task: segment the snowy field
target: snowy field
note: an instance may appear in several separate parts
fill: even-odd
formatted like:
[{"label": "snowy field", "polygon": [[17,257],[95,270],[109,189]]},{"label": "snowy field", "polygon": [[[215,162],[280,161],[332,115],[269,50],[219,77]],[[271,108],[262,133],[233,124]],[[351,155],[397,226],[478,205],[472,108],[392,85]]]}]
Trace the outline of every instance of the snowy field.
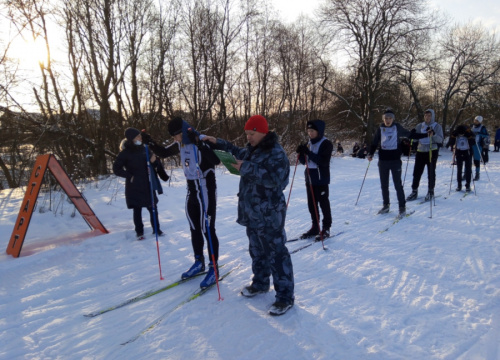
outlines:
[{"label": "snowy field", "polygon": [[[217,172],[218,192],[217,231],[221,244],[221,274],[233,270],[220,284],[221,302],[215,286],[203,295],[179,307],[199,286],[200,279],[187,282],[146,299],[92,318],[82,315],[118,304],[130,298],[171,284],[192,264],[192,251],[184,209],[185,183],[181,170],[174,170],[170,184],[163,183],[165,192],[159,199],[159,217],[165,236],[158,239],[164,280],[160,280],[156,240],[151,234],[142,243],[135,240],[131,211],[125,207],[123,181],[114,176],[79,187],[110,234],[92,237],[86,224],[70,203],[55,195],[50,203],[44,193],[40,196],[20,258],[13,258],[5,252],[24,194],[24,189],[0,191],[0,300],[0,359],[249,359],[500,359],[500,154],[491,152],[486,174],[483,167],[474,194],[455,193],[455,178],[450,196],[451,154],[444,148],[438,161],[435,207],[431,210],[429,203],[419,204],[426,192],[427,176],[425,171],[420,188],[420,199],[407,204],[414,214],[391,226],[397,211],[395,192],[391,184],[392,212],[385,215],[375,215],[382,204],[376,159],[371,163],[357,207],[355,203],[369,161],[347,157],[333,157],[330,195],[334,219],[332,233],[344,232],[325,241],[326,251],[319,242],[292,255],[295,277],[296,302],[294,307],[282,317],[271,317],[266,313],[274,298],[274,291],[251,299],[240,296],[239,291],[251,281],[251,267],[245,230],[235,222],[239,178],[219,168]],[[302,166],[298,165],[288,211],[286,229],[290,239],[310,228]],[[131,343],[122,345],[163,314],[163,321]],[[411,157],[404,190],[409,194],[414,161]],[[303,240],[288,244],[291,251],[307,243]],[[147,234],[151,233],[149,222],[145,222]]]}]

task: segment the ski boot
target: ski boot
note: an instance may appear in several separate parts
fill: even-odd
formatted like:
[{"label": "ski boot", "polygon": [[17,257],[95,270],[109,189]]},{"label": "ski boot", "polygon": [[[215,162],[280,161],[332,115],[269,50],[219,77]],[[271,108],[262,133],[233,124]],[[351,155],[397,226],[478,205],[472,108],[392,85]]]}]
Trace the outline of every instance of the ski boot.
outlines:
[{"label": "ski boot", "polygon": [[413,201],[417,199],[418,194],[418,190],[412,190],[412,192],[410,194],[406,199],[406,201]]},{"label": "ski boot", "polygon": [[190,267],[190,269],[183,273],[182,272],[181,278],[184,279],[190,278],[195,276],[200,273],[205,271],[205,265],[203,256],[195,256],[195,260],[194,264]]},{"label": "ski boot", "polygon": [[379,210],[377,214],[384,214],[388,213],[390,209],[390,205],[388,204],[384,205],[383,206],[380,210]]},{"label": "ski boot", "polygon": [[212,263],[209,263],[209,269],[204,279],[200,284],[200,288],[204,289],[209,287],[215,284],[216,282],[216,276],[215,271],[216,269],[217,271],[217,277],[219,274],[218,268],[217,264],[215,269]]}]

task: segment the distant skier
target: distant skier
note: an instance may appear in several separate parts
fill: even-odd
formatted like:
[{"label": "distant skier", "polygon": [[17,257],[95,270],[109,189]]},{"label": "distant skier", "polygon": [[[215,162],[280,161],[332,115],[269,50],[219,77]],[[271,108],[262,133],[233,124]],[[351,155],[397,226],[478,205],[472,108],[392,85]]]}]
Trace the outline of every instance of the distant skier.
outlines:
[{"label": "distant skier", "polygon": [[337,153],[342,154],[343,154],[344,150],[340,142],[337,144]]},{"label": "distant skier", "polygon": [[473,124],[471,128],[472,131],[475,135],[475,144],[473,147],[473,154],[475,169],[475,174],[474,181],[478,181],[480,178],[480,165],[482,157],[483,149],[484,146],[488,146],[490,143],[486,144],[486,139],[489,139],[488,131],[484,125],[482,125],[483,120],[483,116],[476,116],[474,120]]},{"label": "distant skier", "polygon": [[[214,266],[218,266],[219,248],[219,243],[215,228],[216,212],[216,189],[215,166],[221,162],[209,146],[199,139],[199,135],[189,124],[179,117],[174,117],[168,124],[168,132],[174,139],[174,143],[166,147],[158,145],[148,136],[147,141],[156,155],[163,158],[180,154],[181,161],[187,182],[186,209],[186,215],[191,229],[191,239],[195,260],[192,266],[180,276],[184,279],[192,277],[205,271],[205,260],[203,252],[204,246],[204,236],[206,238],[209,257],[209,269],[205,277],[200,284],[200,287],[205,288],[216,283],[216,278]],[[206,226],[204,211],[206,211],[209,221],[209,230]],[[215,264],[212,260],[212,254],[210,244],[211,239]]]},{"label": "distant skier", "polygon": [[435,120],[435,114],[433,109],[427,109],[424,115],[424,122],[418,124],[411,132],[410,138],[414,139],[418,139],[418,145],[415,160],[413,174],[412,191],[406,200],[410,201],[417,200],[419,183],[425,167],[427,167],[428,183],[428,192],[425,198],[425,202],[431,200],[434,196],[434,190],[436,179],[436,167],[439,151],[439,144],[442,144],[444,137],[442,127]]},{"label": "distant skier", "polygon": [[[312,237],[316,236],[317,240],[323,239],[330,236],[330,228],[332,224],[331,208],[329,197],[330,171],[330,163],[333,144],[324,136],[325,126],[325,122],[318,119],[307,122],[307,131],[310,141],[306,144],[302,144],[298,146],[297,151],[299,155],[299,160],[301,164],[308,164],[305,171],[305,179],[308,204],[308,208],[312,222],[312,226],[306,233],[302,234],[302,238]],[[319,227],[319,207],[323,215],[321,235]]]},{"label": "distant skier", "polygon": [[500,126],[497,125],[496,128],[495,137],[494,148],[494,152],[499,152],[500,150]]},{"label": "distant skier", "polygon": [[392,173],[392,177],[395,189],[396,189],[399,206],[399,217],[405,216],[406,212],[406,204],[404,191],[401,179],[402,168],[401,153],[401,138],[410,136],[410,132],[404,128],[398,123],[395,122],[395,114],[391,109],[387,109],[383,115],[383,123],[376,131],[367,157],[368,161],[372,161],[376,149],[379,148],[379,163],[378,163],[383,202],[383,207],[379,210],[378,214],[388,213],[390,209],[389,184],[389,174]]},{"label": "distant skier", "polygon": [[[150,214],[150,220],[154,235],[155,231],[150,185],[150,182],[145,148],[142,141],[142,137],[140,131],[134,128],[127,128],[125,131],[125,137],[120,146],[120,152],[113,164],[113,172],[118,176],[126,179],[125,186],[125,196],[128,209],[133,209],[133,217],[137,239],[144,240],[144,227],[142,219],[142,208],[146,207]],[[165,182],[169,179],[160,161],[156,158],[154,154],[150,154],[150,160],[155,172],[152,177],[154,194],[154,201],[155,207],[158,202],[156,192],[161,195],[163,191],[157,176],[159,175]],[[158,213],[156,210],[156,220],[158,235],[164,234],[160,229],[160,225],[158,219]]]},{"label": "distant skier", "polygon": [[351,156],[353,157],[357,157],[357,155],[360,149],[360,147],[356,141],[355,143],[352,150]]},{"label": "distant skier", "polygon": [[455,146],[454,155],[457,166],[457,186],[456,191],[462,191],[462,170],[465,165],[465,172],[466,192],[470,192],[472,188],[470,188],[472,168],[472,150],[475,145],[475,136],[467,125],[460,125],[451,134],[449,143],[451,147]]}]

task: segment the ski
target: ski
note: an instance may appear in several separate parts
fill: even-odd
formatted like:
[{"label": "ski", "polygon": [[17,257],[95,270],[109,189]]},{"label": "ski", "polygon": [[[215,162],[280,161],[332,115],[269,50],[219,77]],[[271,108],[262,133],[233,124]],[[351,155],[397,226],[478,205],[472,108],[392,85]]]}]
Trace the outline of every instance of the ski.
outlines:
[{"label": "ski", "polygon": [[[289,254],[293,254],[298,252],[313,245],[313,244],[322,241],[314,239],[314,241],[307,244],[299,247],[289,252],[291,253]],[[325,238],[322,240],[326,240],[330,238],[336,237],[344,233],[344,231],[342,231],[335,234]]]},{"label": "ski", "polygon": [[[126,300],[116,305],[111,306],[100,310],[82,315],[85,317],[95,317],[103,314],[120,308],[130,304],[135,303],[175,287],[183,283],[187,282],[191,280],[207,274],[208,271],[204,271],[192,277],[176,281],[164,287],[155,290],[151,290],[138,295],[132,298]],[[219,268],[221,268],[225,265],[220,265]]]},{"label": "ski", "polygon": [[[429,200],[425,200],[425,199],[423,200],[418,202],[417,205],[422,205],[420,204],[429,203],[427,202],[431,201],[431,199]],[[438,196],[433,196],[432,199],[438,198],[442,196],[440,195],[436,195]]]},{"label": "ski", "polygon": [[314,239],[316,235],[312,235],[314,236],[304,237],[300,236],[296,238],[288,239],[287,239],[286,243],[299,241],[302,240]]},{"label": "ski", "polygon": [[460,200],[462,201],[463,199],[471,193],[471,191],[467,192],[465,192],[465,193]]},{"label": "ski", "polygon": [[[133,342],[156,327],[170,314],[179,308],[188,303],[198,298],[204,294],[209,290],[217,284],[215,283],[205,288],[200,288],[195,291],[186,299],[181,302],[175,307],[173,309],[169,310],[156,319],[145,328],[133,337],[126,341],[120,344],[125,345]],[[219,277],[219,282],[221,281],[237,268],[236,266]]]},{"label": "ski", "polygon": [[391,224],[384,229],[378,232],[381,233],[388,231],[392,226],[393,226],[399,222],[401,220],[408,217],[414,213],[416,211],[414,210],[413,210],[406,213],[405,216],[401,217],[398,215]]}]

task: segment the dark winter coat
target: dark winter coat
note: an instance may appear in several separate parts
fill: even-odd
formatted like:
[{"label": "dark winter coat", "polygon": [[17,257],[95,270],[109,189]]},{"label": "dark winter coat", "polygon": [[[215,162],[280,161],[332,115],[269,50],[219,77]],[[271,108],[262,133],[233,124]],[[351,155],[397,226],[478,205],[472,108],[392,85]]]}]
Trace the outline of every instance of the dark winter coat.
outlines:
[{"label": "dark winter coat", "polygon": [[[369,156],[373,157],[373,155],[378,147],[380,147],[379,152],[379,161],[392,160],[400,160],[402,152],[402,148],[401,144],[403,137],[410,137],[410,131],[402,127],[399,123],[393,122],[390,127],[386,127],[384,123],[378,128],[373,138],[369,153]],[[396,126],[397,136],[397,148],[393,150],[384,149],[381,143],[382,135],[382,131]]]},{"label": "dark winter coat", "polygon": [[218,139],[215,147],[232,153],[236,159],[243,160],[240,170],[240,180],[238,198],[238,214],[237,223],[250,228],[267,228],[277,230],[284,228],[286,213],[286,202],[283,192],[288,184],[290,168],[289,161],[283,148],[278,142],[278,136],[273,132],[269,132],[257,146],[253,147],[249,144],[244,148],[240,148],[222,139]]},{"label": "dark winter coat", "polygon": [[[193,145],[189,139],[188,134],[188,129],[191,129],[197,136],[198,134],[187,122],[183,121],[182,124],[182,143],[173,142],[170,146],[164,147],[151,142],[150,146],[151,150],[158,156],[162,158],[170,157],[176,155],[180,155],[185,176],[188,181],[198,180],[200,177],[205,178],[211,177],[215,182],[215,175],[214,170],[216,165],[220,164],[220,160],[215,154],[209,145],[202,141],[198,141],[197,145]],[[201,171],[201,174],[198,174],[198,164]]]},{"label": "dark winter coat", "polygon": [[[308,144],[308,149],[313,148],[313,144],[322,141],[317,151],[318,152],[309,151],[305,154],[300,154],[299,158],[300,164],[305,164],[306,158],[306,154],[309,166],[306,168],[305,173],[306,184],[310,183],[314,186],[330,184],[330,162],[333,149],[333,145],[330,140],[324,138],[324,121],[313,121],[318,129],[318,136],[315,138],[310,140]],[[317,166],[311,166],[311,162],[315,163]],[[309,181],[309,175],[311,181]]]},{"label": "dark winter coat", "polygon": [[[118,155],[113,165],[113,171],[115,175],[126,179],[125,190],[126,204],[129,209],[140,207],[148,207],[152,205],[151,198],[150,182],[145,147],[142,145],[136,145],[127,140],[124,144],[124,149]],[[161,163],[157,159],[153,165],[155,170],[153,173],[153,181],[155,184],[154,188],[161,194],[163,192],[157,176],[156,171],[162,171],[166,174]],[[159,201],[154,191],[154,198],[155,204]]]}]

